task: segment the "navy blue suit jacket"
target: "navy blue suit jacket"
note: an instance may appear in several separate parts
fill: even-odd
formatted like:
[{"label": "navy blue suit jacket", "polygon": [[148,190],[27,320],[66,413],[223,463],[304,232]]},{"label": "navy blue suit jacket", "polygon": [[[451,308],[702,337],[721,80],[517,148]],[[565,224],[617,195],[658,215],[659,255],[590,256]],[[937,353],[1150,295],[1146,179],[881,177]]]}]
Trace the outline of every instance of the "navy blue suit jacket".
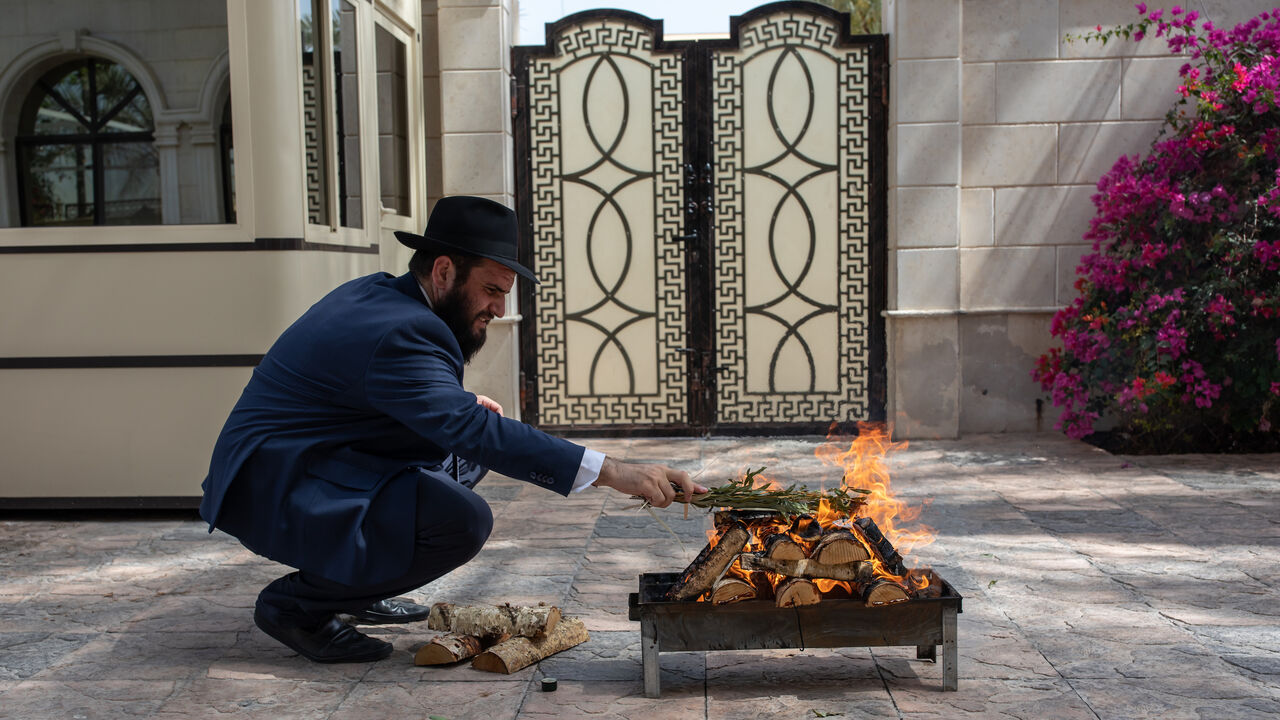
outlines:
[{"label": "navy blue suit jacket", "polygon": [[[238,537],[248,548],[271,559],[347,584],[388,580],[406,571],[413,549],[420,476],[415,468],[438,464],[451,453],[517,479],[527,480],[567,496],[581,463],[583,448],[484,409],[462,386],[464,360],[454,335],[426,302],[414,277],[380,273],[347,282],[320,300],[282,334],[257,367],[216,442],[200,510],[205,521]],[[234,482],[240,502],[222,503]]]}]

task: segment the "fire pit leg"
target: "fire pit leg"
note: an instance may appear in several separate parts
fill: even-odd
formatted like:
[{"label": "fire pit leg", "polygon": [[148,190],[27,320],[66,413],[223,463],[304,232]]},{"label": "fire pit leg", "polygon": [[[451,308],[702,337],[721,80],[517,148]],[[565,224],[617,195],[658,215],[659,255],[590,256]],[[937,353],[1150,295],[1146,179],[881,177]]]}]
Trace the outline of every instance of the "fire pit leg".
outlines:
[{"label": "fire pit leg", "polygon": [[947,691],[956,691],[958,687],[958,658],[957,635],[957,609],[953,607],[944,607],[942,617],[942,634],[943,638],[942,653],[942,690]]},{"label": "fire pit leg", "polygon": [[652,617],[642,617],[641,622],[642,650],[642,664],[644,691],[645,696],[649,698],[658,698],[660,694],[660,680],[659,649],[656,625]]}]

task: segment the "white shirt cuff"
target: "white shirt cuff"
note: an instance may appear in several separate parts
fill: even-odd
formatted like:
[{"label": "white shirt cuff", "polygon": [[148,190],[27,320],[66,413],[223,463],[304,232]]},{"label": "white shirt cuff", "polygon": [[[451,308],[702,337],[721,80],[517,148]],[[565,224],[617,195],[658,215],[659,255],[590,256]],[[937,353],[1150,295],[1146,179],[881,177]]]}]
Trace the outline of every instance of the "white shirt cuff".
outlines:
[{"label": "white shirt cuff", "polygon": [[592,485],[598,477],[605,457],[605,453],[585,448],[580,467],[575,478],[571,492],[577,493]]}]

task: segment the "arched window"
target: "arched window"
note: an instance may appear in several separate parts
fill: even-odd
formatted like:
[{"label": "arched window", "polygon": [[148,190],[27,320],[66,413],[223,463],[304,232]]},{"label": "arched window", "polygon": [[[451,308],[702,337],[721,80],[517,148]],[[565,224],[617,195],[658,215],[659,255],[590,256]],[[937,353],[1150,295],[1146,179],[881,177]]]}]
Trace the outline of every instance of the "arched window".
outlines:
[{"label": "arched window", "polygon": [[82,58],[58,66],[40,78],[22,108],[16,141],[21,224],[25,226],[56,225],[115,225],[158,224],[162,221],[159,169],[150,104],[136,79],[120,65],[98,58]]}]

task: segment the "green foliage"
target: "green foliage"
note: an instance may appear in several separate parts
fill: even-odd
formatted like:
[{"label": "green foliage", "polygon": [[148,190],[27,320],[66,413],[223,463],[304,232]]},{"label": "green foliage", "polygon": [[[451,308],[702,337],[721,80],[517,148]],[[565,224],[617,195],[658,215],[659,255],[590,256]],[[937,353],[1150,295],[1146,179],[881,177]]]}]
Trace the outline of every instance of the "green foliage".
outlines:
[{"label": "green foliage", "polygon": [[849,13],[851,20],[851,33],[856,34],[878,34],[880,30],[881,0],[813,0],[816,2],[841,12]]}]

